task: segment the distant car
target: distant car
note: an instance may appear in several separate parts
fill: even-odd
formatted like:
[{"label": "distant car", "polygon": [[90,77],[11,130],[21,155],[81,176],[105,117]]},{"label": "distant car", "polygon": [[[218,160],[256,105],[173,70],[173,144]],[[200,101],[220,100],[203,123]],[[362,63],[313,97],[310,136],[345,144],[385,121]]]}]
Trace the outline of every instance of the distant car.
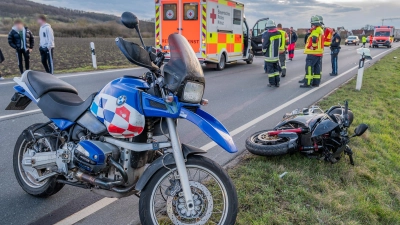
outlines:
[{"label": "distant car", "polygon": [[356,36],[349,36],[345,41],[345,45],[354,45],[352,44],[356,45],[360,45],[360,39]]}]

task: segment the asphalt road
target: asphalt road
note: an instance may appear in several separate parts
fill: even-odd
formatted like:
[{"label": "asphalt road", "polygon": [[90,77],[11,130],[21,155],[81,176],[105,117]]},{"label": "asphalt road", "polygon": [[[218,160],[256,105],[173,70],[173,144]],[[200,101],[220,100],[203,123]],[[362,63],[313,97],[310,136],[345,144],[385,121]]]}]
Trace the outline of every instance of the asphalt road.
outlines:
[{"label": "asphalt road", "polygon": [[[257,58],[252,66],[242,62],[228,65],[226,69],[220,72],[204,67],[206,79],[206,87],[205,96],[209,101],[209,105],[204,109],[219,119],[231,132],[240,151],[236,154],[229,154],[217,146],[213,145],[210,141],[198,128],[186,121],[180,121],[179,130],[181,141],[188,144],[209,149],[206,155],[223,165],[229,162],[244,150],[245,139],[251,134],[257,131],[270,128],[277,124],[284,113],[311,105],[351,78],[356,74],[359,57],[356,53],[357,46],[343,46],[339,59],[339,77],[332,77],[328,75],[331,69],[329,53],[324,56],[322,83],[319,88],[305,89],[299,88],[298,82],[304,75],[305,56],[301,50],[296,50],[295,60],[287,63],[288,70],[287,77],[282,79],[280,88],[267,88],[268,78],[263,71],[263,58]],[[1,155],[0,160],[0,218],[1,224],[52,224],[62,221],[58,224],[66,224],[78,221],[77,224],[138,224],[138,199],[134,196],[114,201],[94,194],[82,189],[66,186],[58,194],[46,199],[40,199],[32,197],[24,192],[19,186],[14,176],[12,161],[13,148],[17,138],[24,129],[33,123],[46,122],[46,119],[33,104],[28,107],[24,113],[4,110],[14,92],[12,88],[14,84],[11,80],[0,81],[0,151]],[[135,69],[124,70],[62,75],[62,79],[75,86],[79,91],[82,98],[100,89],[110,81],[125,74],[134,75],[141,75],[146,70],[139,68]],[[380,48],[382,49],[371,49],[373,56],[377,56],[372,61],[365,63],[367,67],[393,49]]]}]

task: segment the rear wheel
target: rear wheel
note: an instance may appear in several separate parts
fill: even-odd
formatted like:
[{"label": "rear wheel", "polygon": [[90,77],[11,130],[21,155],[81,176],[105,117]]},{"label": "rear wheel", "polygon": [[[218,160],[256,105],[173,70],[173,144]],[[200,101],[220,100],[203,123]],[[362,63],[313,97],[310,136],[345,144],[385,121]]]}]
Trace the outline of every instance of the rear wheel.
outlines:
[{"label": "rear wheel", "polygon": [[220,61],[217,65],[217,70],[220,71],[224,70],[226,65],[226,58],[225,54],[222,54],[220,60]]},{"label": "rear wheel", "polygon": [[[14,172],[17,180],[22,189],[29,194],[38,197],[48,197],[56,193],[62,189],[64,185],[56,182],[56,177],[51,177],[45,180],[41,181],[37,181],[36,178],[50,173],[49,168],[40,169],[36,169],[30,166],[23,162],[25,157],[30,157],[40,152],[44,152],[55,151],[57,139],[56,137],[52,136],[40,138],[41,136],[45,136],[46,134],[50,134],[55,131],[49,126],[46,126],[34,132],[35,137],[37,138],[36,142],[31,141],[27,139],[23,132],[19,137],[14,148],[13,161]],[[31,126],[26,130],[30,130],[41,125],[42,124],[36,124]]]},{"label": "rear wheel", "polygon": [[289,146],[290,139],[288,138],[282,138],[275,136],[270,136],[269,137],[268,132],[273,130],[264,130],[266,131],[261,131],[254,134],[249,137],[246,141],[246,147],[250,153],[257,155],[264,156],[276,156],[288,154],[290,149]]},{"label": "rear wheel", "polygon": [[254,60],[254,56],[253,51],[250,51],[249,54],[248,60],[246,60],[247,65],[248,64],[252,64]]}]

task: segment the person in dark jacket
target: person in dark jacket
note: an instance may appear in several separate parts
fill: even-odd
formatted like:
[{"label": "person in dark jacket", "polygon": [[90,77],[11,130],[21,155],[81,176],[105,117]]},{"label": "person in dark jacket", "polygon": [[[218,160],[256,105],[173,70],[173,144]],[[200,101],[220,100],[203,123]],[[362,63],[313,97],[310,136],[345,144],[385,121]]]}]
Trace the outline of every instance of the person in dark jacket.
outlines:
[{"label": "person in dark jacket", "polygon": [[18,62],[18,64],[21,74],[24,72],[23,64],[23,60],[25,63],[25,69],[29,71],[30,65],[30,53],[31,53],[34,46],[34,37],[32,32],[26,27],[24,27],[24,25],[21,20],[17,19],[16,21],[15,19],[14,25],[8,36],[8,42],[11,47],[16,50]]},{"label": "person in dark jacket", "polygon": [[269,79],[269,83],[268,86],[271,87],[273,86],[278,87],[280,86],[280,76],[279,56],[282,38],[282,33],[277,30],[277,26],[273,20],[267,20],[266,25],[266,30],[262,35],[262,50],[265,57],[265,71],[268,75]]},{"label": "person in dark jacket", "polygon": [[330,50],[331,48],[331,55],[332,69],[332,73],[329,74],[332,76],[337,76],[338,74],[338,57],[341,47],[340,48],[341,39],[340,35],[337,33],[335,29],[333,29],[333,33],[331,45]]},{"label": "person in dark jacket", "polygon": [[307,32],[306,36],[305,34],[304,43],[306,44],[309,37],[311,33],[311,29],[308,29]]},{"label": "person in dark jacket", "polygon": [[290,30],[288,34],[289,38],[288,53],[289,51],[289,60],[291,60],[292,61],[294,57],[295,47],[296,49],[296,43],[298,39],[298,37],[296,33],[293,28],[294,27],[290,27]]},{"label": "person in dark jacket", "polygon": [[[0,64],[5,60],[4,56],[0,48]],[[1,75],[1,69],[0,71],[0,80],[4,80],[4,79]]]}]

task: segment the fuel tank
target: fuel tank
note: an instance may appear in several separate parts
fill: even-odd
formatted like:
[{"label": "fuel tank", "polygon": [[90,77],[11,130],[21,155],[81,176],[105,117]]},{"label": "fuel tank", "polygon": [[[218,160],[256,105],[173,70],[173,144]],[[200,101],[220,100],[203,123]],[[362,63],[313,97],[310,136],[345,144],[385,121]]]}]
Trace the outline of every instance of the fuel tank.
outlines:
[{"label": "fuel tank", "polygon": [[145,118],[141,102],[141,92],[150,88],[144,80],[136,77],[126,76],[114,80],[107,84],[96,96],[91,106],[90,110],[93,115],[106,126],[109,133],[116,138],[129,138],[134,137],[142,133],[145,125]]}]

